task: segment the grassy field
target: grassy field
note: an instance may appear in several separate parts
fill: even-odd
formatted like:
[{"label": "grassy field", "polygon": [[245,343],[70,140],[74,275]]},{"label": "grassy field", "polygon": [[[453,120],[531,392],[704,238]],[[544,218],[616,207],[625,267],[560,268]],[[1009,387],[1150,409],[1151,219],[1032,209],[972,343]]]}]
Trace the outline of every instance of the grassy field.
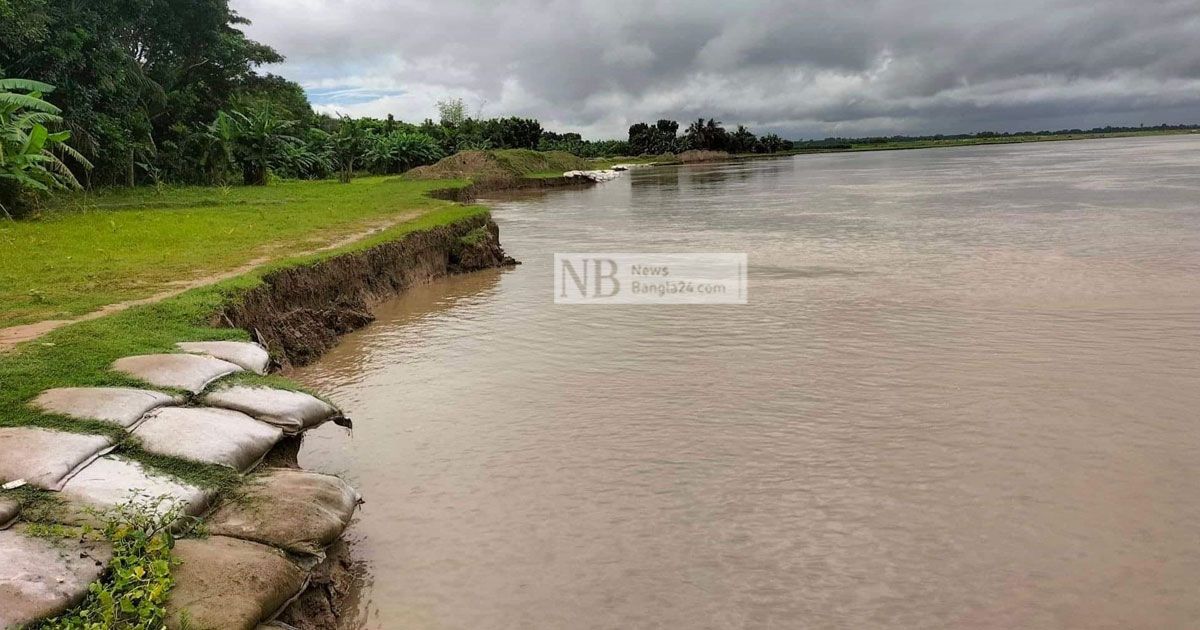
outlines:
[{"label": "grassy field", "polygon": [[[119,440],[121,454],[200,485],[223,488],[238,483],[238,476],[226,469],[149,454],[132,438],[115,426],[74,420],[32,409],[25,404],[43,390],[64,386],[139,385],[138,381],[107,370],[114,360],[133,354],[175,352],[174,342],[192,340],[236,340],[247,337],[243,330],[211,328],[211,315],[242,291],[257,286],[266,272],[286,266],[306,264],[487,212],[479,206],[453,204],[420,196],[431,187],[427,182],[408,184],[387,180],[366,180],[347,186],[317,182],[234,191],[230,197],[247,203],[197,204],[205,191],[185,190],[168,197],[181,203],[159,207],[166,214],[179,214],[175,224],[151,222],[171,235],[169,239],[153,240],[146,226],[109,238],[137,249],[140,260],[157,259],[166,250],[208,270],[243,262],[247,257],[231,257],[219,251],[230,227],[250,220],[264,227],[238,239],[247,248],[300,244],[311,245],[323,223],[342,228],[382,216],[400,216],[416,210],[416,216],[346,245],[321,252],[279,257],[244,274],[149,304],[59,328],[0,356],[0,426],[42,426],[77,432],[107,434]],[[127,226],[133,217],[119,217],[129,211],[142,218],[147,210],[125,209],[125,205],[153,202],[155,192],[143,191],[118,195],[122,205],[106,212],[94,208],[76,215],[66,211],[49,221],[16,224],[32,234],[47,230],[37,238],[47,239],[85,233],[77,222],[92,226],[105,215],[113,215],[119,226]],[[74,256],[104,259],[112,275],[148,287],[169,277],[157,269],[139,268],[139,263],[81,245],[70,250]],[[309,188],[319,192],[318,199],[302,204],[273,205],[264,203],[274,196],[297,196]],[[30,247],[22,264],[32,274],[42,274],[37,247]],[[88,269],[85,263],[54,271],[60,282],[85,282],[67,269]],[[278,377],[239,376],[250,381],[291,386]],[[80,298],[69,301],[73,305],[98,304],[102,298]],[[334,205],[340,189],[348,206]],[[348,208],[356,203],[373,204],[367,208]],[[246,205],[264,210],[247,212]]]},{"label": "grassy field", "polygon": [[202,278],[291,253],[311,251],[373,228],[418,216],[449,205],[425,195],[430,190],[466,183],[453,181],[412,181],[395,178],[372,177],[341,184],[332,181],[282,182],[265,187],[226,187],[138,188],[65,196],[34,220],[0,223],[0,328],[47,319],[67,318],[94,310],[107,304],[152,296],[181,282]]}]

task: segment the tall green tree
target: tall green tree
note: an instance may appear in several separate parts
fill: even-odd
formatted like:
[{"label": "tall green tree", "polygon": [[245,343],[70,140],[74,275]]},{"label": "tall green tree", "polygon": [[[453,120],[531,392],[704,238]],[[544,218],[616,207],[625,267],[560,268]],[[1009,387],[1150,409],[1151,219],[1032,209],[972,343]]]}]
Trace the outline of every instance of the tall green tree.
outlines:
[{"label": "tall green tree", "polygon": [[[228,117],[232,124],[233,158],[240,165],[243,175],[243,183],[247,185],[266,185],[271,168],[293,156],[291,150],[304,144],[301,140],[293,134],[296,125],[295,121],[286,120],[276,115],[270,107],[249,113],[231,112]],[[221,128],[223,111],[214,124]]]},{"label": "tall green tree", "polygon": [[340,121],[337,130],[331,135],[330,140],[333,161],[338,172],[339,181],[343,183],[350,183],[354,174],[355,167],[365,160],[370,138],[362,121],[343,116]]},{"label": "tall green tree", "polygon": [[77,145],[96,164],[93,183],[132,183],[136,178],[136,163],[150,163],[172,178],[187,179],[178,169],[195,162],[179,158],[196,127],[213,120],[219,111],[229,108],[235,98],[259,87],[282,94],[279,80],[256,85],[256,67],[283,60],[273,49],[246,38],[239,28],[247,22],[230,9],[228,0],[0,0],[0,67],[8,74],[34,78],[59,86],[52,99],[71,123]]}]

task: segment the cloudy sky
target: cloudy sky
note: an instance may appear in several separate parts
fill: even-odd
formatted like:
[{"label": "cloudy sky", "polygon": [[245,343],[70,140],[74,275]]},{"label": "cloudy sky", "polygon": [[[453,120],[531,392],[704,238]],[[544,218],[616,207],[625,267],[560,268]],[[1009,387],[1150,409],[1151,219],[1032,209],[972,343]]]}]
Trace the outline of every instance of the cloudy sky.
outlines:
[{"label": "cloudy sky", "polygon": [[321,111],[420,120],[435,116],[437,100],[461,96],[474,114],[534,116],[550,129],[581,132],[587,137],[623,137],[630,123],[664,117],[685,120],[703,116],[791,137],[1087,127],[1106,124],[1200,123],[1200,0],[598,0],[231,0],[236,11],[254,21],[247,34],[285,53],[289,61],[270,70],[300,82]]}]

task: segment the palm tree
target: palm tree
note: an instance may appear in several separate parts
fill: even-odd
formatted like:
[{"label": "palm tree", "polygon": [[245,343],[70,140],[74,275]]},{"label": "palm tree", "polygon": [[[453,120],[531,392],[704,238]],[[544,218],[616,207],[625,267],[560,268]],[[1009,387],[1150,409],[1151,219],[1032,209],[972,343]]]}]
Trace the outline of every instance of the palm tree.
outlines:
[{"label": "palm tree", "polygon": [[[70,136],[70,131],[50,132],[48,126],[62,125],[61,109],[41,99],[43,94],[53,91],[54,86],[31,80],[11,78],[0,80],[0,184],[7,184],[8,191],[0,189],[0,196],[7,191],[14,197],[25,191],[47,192],[52,190],[80,188],[79,182],[61,158],[68,157],[87,170],[92,167],[90,162],[66,143]],[[12,216],[0,198],[0,210],[11,220]]]}]

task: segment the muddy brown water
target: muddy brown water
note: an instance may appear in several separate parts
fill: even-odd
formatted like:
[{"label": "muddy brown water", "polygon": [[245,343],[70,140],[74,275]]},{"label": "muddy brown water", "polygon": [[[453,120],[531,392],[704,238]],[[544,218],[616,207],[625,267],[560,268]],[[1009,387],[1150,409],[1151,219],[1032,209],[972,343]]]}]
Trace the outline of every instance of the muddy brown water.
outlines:
[{"label": "muddy brown water", "polygon": [[[823,156],[641,170],[592,189],[552,192],[492,202],[504,245],[524,266],[440,281],[384,305],[377,323],[353,335],[298,377],[339,401],[357,422],[352,436],[332,425],[308,435],[300,457],[303,467],[345,474],[368,499],[350,534],[362,584],[353,628],[1200,628],[1200,137],[1172,137]],[[551,254],[571,251],[746,251],[751,263],[749,306],[553,306]]]}]

